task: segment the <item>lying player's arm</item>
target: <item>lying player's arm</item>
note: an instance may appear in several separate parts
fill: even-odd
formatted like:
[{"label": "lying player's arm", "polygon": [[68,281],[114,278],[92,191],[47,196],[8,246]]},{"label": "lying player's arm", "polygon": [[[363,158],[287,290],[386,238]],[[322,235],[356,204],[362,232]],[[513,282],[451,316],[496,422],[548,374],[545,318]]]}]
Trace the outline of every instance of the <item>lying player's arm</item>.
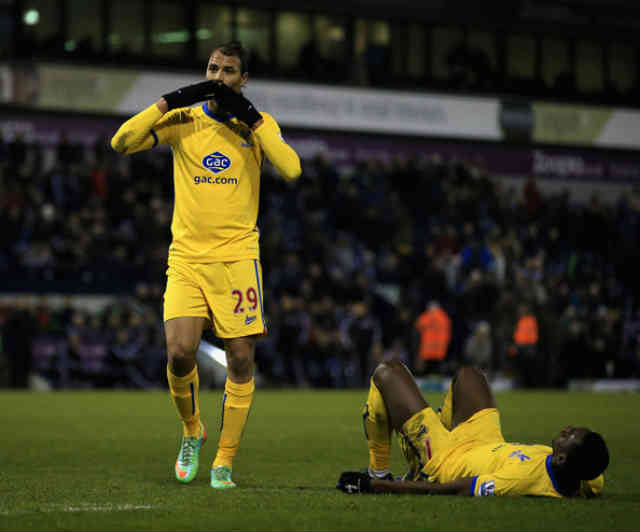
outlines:
[{"label": "lying player's arm", "polygon": [[371,479],[371,493],[378,493],[422,494],[435,495],[471,495],[472,478],[459,478],[453,481],[445,483],[434,483],[427,481],[399,481],[381,480]]},{"label": "lying player's arm", "polygon": [[278,127],[274,119],[267,115],[263,117],[262,121],[254,129],[255,134],[265,154],[269,160],[284,179],[289,181],[297,179],[301,173],[301,169],[300,160],[296,152],[283,140]]},{"label": "lying player's arm", "polygon": [[114,150],[123,154],[130,154],[154,147],[158,141],[152,130],[155,124],[169,111],[182,107],[186,107],[198,102],[210,99],[214,97],[219,86],[217,82],[209,80],[181,88],[166,94],[154,104],[134,116],[122,125],[111,140],[111,144]]},{"label": "lying player's arm", "polygon": [[458,478],[453,481],[445,483],[434,483],[426,481],[396,481],[371,479],[367,473],[353,472],[344,472],[341,475],[336,487],[346,493],[387,493],[410,494],[449,495],[471,495],[471,487],[473,482],[473,478],[469,477]]}]

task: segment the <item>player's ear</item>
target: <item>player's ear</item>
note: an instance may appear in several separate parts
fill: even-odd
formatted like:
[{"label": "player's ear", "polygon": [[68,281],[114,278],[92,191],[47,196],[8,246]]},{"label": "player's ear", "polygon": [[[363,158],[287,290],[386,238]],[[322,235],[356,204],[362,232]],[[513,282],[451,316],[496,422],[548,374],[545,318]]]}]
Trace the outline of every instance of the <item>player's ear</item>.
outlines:
[{"label": "player's ear", "polygon": [[560,468],[562,468],[566,466],[568,456],[566,452],[555,452],[552,458],[552,463],[556,466]]},{"label": "player's ear", "polygon": [[241,87],[244,87],[248,79],[248,72],[244,72],[241,76]]}]

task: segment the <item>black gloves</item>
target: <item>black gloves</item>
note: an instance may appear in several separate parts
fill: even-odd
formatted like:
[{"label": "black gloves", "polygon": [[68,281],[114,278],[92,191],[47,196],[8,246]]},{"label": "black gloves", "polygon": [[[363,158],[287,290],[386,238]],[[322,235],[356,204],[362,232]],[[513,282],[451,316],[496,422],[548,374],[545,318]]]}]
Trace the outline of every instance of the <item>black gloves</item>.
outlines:
[{"label": "black gloves", "polygon": [[258,121],[262,120],[262,116],[255,108],[252,103],[241,94],[236,92],[220,81],[208,80],[199,83],[180,88],[175,91],[162,95],[168,105],[169,110],[189,106],[198,102],[213,99],[216,101],[220,109],[235,116],[250,127],[253,127]]},{"label": "black gloves", "polygon": [[162,95],[168,105],[169,110],[189,106],[198,102],[215,98],[220,87],[218,82],[211,80],[202,82],[180,88],[175,91]]},{"label": "black gloves", "polygon": [[343,472],[340,477],[336,486],[339,489],[344,492],[349,494],[358,493],[369,493],[372,491],[371,486],[371,480],[368,473],[352,472]]},{"label": "black gloves", "polygon": [[241,94],[236,92],[225,84],[220,84],[216,89],[216,93],[214,97],[219,106],[222,110],[232,114],[251,128],[263,117],[255,108],[251,102]]}]

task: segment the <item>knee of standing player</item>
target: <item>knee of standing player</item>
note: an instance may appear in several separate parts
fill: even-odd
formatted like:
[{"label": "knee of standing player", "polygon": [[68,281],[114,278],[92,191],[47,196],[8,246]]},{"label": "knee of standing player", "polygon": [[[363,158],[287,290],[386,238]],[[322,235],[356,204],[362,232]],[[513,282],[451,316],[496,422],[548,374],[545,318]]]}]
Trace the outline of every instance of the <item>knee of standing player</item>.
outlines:
[{"label": "knee of standing player", "polygon": [[197,347],[189,344],[191,343],[182,341],[179,339],[174,340],[167,341],[167,353],[170,364],[182,364],[188,360],[192,360],[196,359]]}]

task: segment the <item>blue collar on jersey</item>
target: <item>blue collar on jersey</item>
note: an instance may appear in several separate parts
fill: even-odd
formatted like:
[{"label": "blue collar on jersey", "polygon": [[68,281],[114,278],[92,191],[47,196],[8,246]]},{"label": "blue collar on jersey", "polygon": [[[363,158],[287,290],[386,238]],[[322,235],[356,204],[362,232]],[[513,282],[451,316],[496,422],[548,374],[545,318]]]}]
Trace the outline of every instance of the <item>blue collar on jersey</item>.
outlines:
[{"label": "blue collar on jersey", "polygon": [[547,472],[552,482],[554,489],[559,493],[567,497],[569,494],[563,491],[559,486],[551,465],[552,455],[553,454],[549,454],[546,460],[546,466]]},{"label": "blue collar on jersey", "polygon": [[[205,102],[202,106],[203,111],[206,115],[215,120],[219,122],[223,122],[225,121],[221,120],[214,115],[208,107],[208,103]],[[229,114],[229,118],[234,118],[234,115]]]}]

